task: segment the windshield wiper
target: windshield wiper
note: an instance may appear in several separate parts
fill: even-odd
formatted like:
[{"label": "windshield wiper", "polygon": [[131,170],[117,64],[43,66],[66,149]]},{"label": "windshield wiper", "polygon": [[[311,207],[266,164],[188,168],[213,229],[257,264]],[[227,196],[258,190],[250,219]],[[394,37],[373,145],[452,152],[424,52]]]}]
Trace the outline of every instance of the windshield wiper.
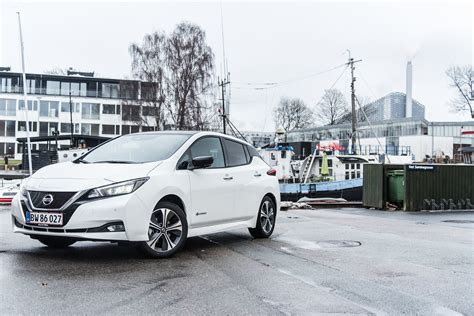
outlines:
[{"label": "windshield wiper", "polygon": [[130,161],[126,161],[112,160],[109,160],[105,161],[97,161],[93,163],[107,163],[124,164],[134,164],[135,162]]},{"label": "windshield wiper", "polygon": [[83,163],[87,164],[91,162],[84,160],[82,159],[84,158],[79,158],[75,160],[74,159],[73,163]]}]

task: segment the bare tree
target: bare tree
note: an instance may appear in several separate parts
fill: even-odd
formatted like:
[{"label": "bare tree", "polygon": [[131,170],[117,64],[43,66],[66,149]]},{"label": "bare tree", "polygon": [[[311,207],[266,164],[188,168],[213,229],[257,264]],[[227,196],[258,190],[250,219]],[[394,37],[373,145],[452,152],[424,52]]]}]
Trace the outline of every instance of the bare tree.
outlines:
[{"label": "bare tree", "polygon": [[298,98],[294,98],[282,97],[279,102],[278,106],[274,110],[274,119],[276,128],[282,128],[286,132],[288,132],[297,129],[306,128],[312,125],[313,113],[302,100]]},{"label": "bare tree", "polygon": [[324,125],[334,125],[349,112],[346,101],[341,91],[334,89],[329,89],[324,91],[324,94],[322,98],[319,102],[316,107],[316,116],[320,121]]},{"label": "bare tree", "polygon": [[214,55],[211,48],[207,45],[205,32],[196,24],[186,23],[180,23],[167,40],[166,49],[166,64],[169,71],[169,75],[167,79],[167,87],[168,99],[166,103],[171,117],[177,129],[190,129],[201,130],[207,128],[206,116],[212,107],[206,99],[206,95],[211,92],[214,66]]},{"label": "bare tree", "polygon": [[452,104],[454,110],[458,112],[466,111],[470,111],[472,119],[474,117],[473,100],[474,99],[473,82],[473,74],[472,65],[467,65],[465,66],[455,66],[450,68],[446,70],[446,74],[450,80],[450,86],[457,90],[457,97],[451,101],[451,106]]},{"label": "bare tree", "polygon": [[[155,109],[153,115],[155,119],[157,128],[159,130],[163,129],[165,122],[164,109],[165,95],[164,91],[165,73],[166,48],[167,40],[165,34],[161,32],[154,32],[145,36],[141,45],[135,44],[131,44],[129,48],[129,52],[132,58],[132,75],[141,81],[141,97],[140,106],[150,106]],[[139,117],[133,117],[136,121],[141,123],[147,120],[141,116]]]}]

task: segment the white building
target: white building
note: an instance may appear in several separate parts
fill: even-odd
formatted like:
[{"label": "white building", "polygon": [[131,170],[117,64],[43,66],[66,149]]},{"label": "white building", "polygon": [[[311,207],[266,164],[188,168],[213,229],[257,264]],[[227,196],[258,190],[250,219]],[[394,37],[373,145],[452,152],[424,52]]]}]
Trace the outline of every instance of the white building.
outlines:
[{"label": "white building", "polygon": [[[155,109],[147,99],[151,90],[150,84],[133,80],[122,80],[103,78],[95,78],[92,74],[77,73],[66,76],[38,74],[27,74],[28,114],[31,136],[48,136],[57,131],[61,134],[71,134],[71,116],[74,128],[73,134],[95,135],[109,137],[136,132],[154,130],[156,125],[153,115]],[[9,155],[21,160],[21,149],[16,142],[17,138],[26,137],[26,110],[23,100],[23,87],[21,74],[3,70],[0,74],[0,156]],[[63,141],[58,145],[62,148],[68,148],[69,143]],[[37,149],[41,149],[47,144],[39,144]],[[72,114],[70,110],[70,102],[72,106]]]},{"label": "white building", "polygon": [[269,144],[274,141],[275,137],[275,133],[271,132],[264,132],[246,131],[242,131],[241,134],[246,138],[247,142],[258,148]]},{"label": "white building", "polygon": [[[428,157],[447,156],[451,159],[455,158],[461,162],[460,148],[474,145],[474,135],[470,134],[463,135],[461,132],[474,131],[474,121],[458,122],[429,122],[423,119],[407,118],[373,122],[371,126],[366,122],[359,123],[357,129],[357,136],[356,153],[362,155],[384,154],[393,155],[411,155],[414,161],[422,161]],[[346,149],[340,153],[346,153],[350,147],[350,136],[351,128],[350,124],[331,125],[289,132],[287,137],[289,142],[308,141],[318,144],[335,143]]]}]

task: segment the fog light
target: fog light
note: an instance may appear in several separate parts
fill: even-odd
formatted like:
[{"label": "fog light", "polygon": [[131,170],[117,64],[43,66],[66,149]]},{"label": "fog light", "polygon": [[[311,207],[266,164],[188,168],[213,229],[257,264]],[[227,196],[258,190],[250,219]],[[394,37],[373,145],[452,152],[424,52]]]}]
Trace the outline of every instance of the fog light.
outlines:
[{"label": "fog light", "polygon": [[124,230],[124,225],[122,224],[113,224],[115,225],[111,225],[107,227],[107,230],[110,232],[115,232],[124,231],[125,229]]}]

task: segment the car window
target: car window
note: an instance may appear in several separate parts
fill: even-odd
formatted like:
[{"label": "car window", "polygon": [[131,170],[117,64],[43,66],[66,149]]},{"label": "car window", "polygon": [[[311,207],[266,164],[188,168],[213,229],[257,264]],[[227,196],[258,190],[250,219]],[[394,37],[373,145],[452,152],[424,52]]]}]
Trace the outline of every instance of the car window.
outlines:
[{"label": "car window", "polygon": [[247,164],[247,157],[243,145],[237,142],[232,141],[225,139],[224,138],[225,145],[227,150],[228,158],[227,166],[231,167],[234,166],[244,165]]},{"label": "car window", "polygon": [[146,133],[142,134],[132,134],[116,138],[105,143],[93,149],[83,156],[80,161],[89,163],[112,162],[135,163],[143,163],[164,160],[170,157],[192,135],[185,134],[167,134]]},{"label": "car window", "polygon": [[260,156],[257,150],[253,147],[249,145],[248,144],[247,148],[251,157],[260,157]]},{"label": "car window", "polygon": [[244,146],[244,150],[246,158],[247,163],[248,163],[252,160],[251,159],[249,155],[249,153],[247,147],[248,146]]},{"label": "car window", "polygon": [[191,158],[190,154],[190,150],[188,149],[183,155],[180,159],[177,164],[177,169],[182,170],[188,169],[189,163],[190,165]]},{"label": "car window", "polygon": [[221,143],[219,138],[215,137],[206,137],[198,140],[190,147],[191,159],[201,156],[212,156],[214,159],[214,161],[210,168],[215,168],[224,167],[225,165],[224,161],[224,157]]}]

